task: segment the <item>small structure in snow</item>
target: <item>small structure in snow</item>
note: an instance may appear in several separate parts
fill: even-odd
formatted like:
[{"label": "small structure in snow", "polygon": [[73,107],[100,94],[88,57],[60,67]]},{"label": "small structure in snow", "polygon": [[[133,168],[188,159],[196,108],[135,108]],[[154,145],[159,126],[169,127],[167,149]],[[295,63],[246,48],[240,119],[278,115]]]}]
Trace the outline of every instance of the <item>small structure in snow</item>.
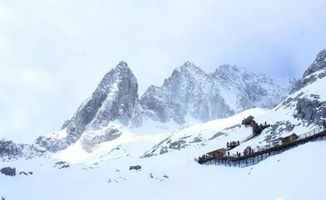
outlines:
[{"label": "small structure in snow", "polygon": [[296,140],[299,138],[294,132],[293,134],[289,135],[290,136],[280,138],[280,139],[282,143],[283,144],[287,144]]},{"label": "small structure in snow", "polygon": [[219,158],[225,156],[225,155],[227,151],[225,148],[220,148],[222,149],[218,149],[208,153],[207,154],[212,157]]}]

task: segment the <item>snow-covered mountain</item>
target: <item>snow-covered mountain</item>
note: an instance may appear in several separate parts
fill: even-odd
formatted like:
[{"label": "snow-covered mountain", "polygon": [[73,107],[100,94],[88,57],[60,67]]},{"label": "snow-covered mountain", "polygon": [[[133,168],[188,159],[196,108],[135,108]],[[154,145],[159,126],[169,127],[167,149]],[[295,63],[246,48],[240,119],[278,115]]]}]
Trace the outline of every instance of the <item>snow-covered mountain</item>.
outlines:
[{"label": "snow-covered mountain", "polygon": [[[326,119],[326,113],[325,106],[326,94],[323,88],[326,80],[324,76],[319,74],[324,74],[326,69],[325,58],[325,51],[321,51],[311,66],[307,69],[302,78],[297,81],[296,86],[311,76],[317,77],[304,86],[293,90],[293,92],[278,105],[271,109],[267,109],[256,108],[247,110],[227,118],[219,119],[193,125],[184,125],[174,131],[170,134],[155,135],[144,137],[140,137],[133,133],[133,129],[120,128],[121,133],[125,138],[116,141],[114,151],[106,154],[105,159],[114,159],[118,157],[129,155],[136,157],[146,158],[156,156],[187,149],[193,152],[196,151],[198,156],[219,147],[224,147],[227,141],[242,141],[252,134],[252,130],[241,125],[242,120],[250,115],[254,116],[257,123],[269,123],[271,126],[263,131],[261,135],[243,143],[233,151],[242,152],[244,148],[248,146],[258,147],[269,145],[276,139],[294,133],[304,133],[324,123]],[[59,154],[59,158],[75,162],[82,161],[91,160],[107,151],[108,145],[112,148],[112,142],[98,144],[98,149],[94,148],[94,153],[86,156],[80,159],[74,159],[70,160],[70,156],[81,150],[82,143],[79,142]],[[162,88],[152,87],[148,90],[154,90],[161,95],[168,96],[164,84]],[[152,142],[162,139],[154,145]],[[307,102],[303,107],[302,102]],[[316,69],[315,65],[320,66]],[[312,73],[311,69],[315,69]],[[192,152],[192,156],[196,156]],[[235,85],[240,83],[234,83]]]},{"label": "snow-covered mountain", "polygon": [[84,138],[94,138],[94,131],[102,130],[101,140],[95,139],[92,141],[101,142],[106,142],[120,136],[112,134],[120,131],[112,127],[117,123],[127,127],[139,127],[145,124],[157,122],[163,124],[171,122],[181,125],[194,121],[205,122],[210,120],[229,116],[252,107],[265,107],[270,108],[282,100],[290,90],[290,81],[286,84],[279,84],[274,80],[263,74],[256,74],[243,69],[228,65],[220,66],[213,74],[208,74],[198,67],[189,62],[174,70],[171,76],[163,82],[162,87],[150,86],[143,96],[139,100],[138,95],[138,85],[137,80],[131,70],[125,62],[120,62],[117,66],[106,75],[100,83],[90,98],[81,105],[71,119],[65,122],[63,126],[59,138],[57,133],[51,135],[48,137],[44,136],[37,138],[37,144],[53,152],[55,152],[66,148],[81,138],[83,134],[87,134]]},{"label": "snow-covered mountain", "polygon": [[[324,183],[326,173],[324,169],[326,148],[324,140],[310,142],[269,158],[256,165],[246,168],[230,168],[222,166],[201,166],[193,159],[215,149],[226,147],[227,142],[240,140],[240,145],[228,152],[232,153],[241,152],[248,146],[256,149],[271,144],[277,138],[295,133],[302,134],[323,124],[326,119],[326,92],[324,88],[326,84],[326,50],[318,54],[317,58],[304,74],[290,94],[276,106],[272,108],[253,108],[242,111],[234,115],[191,125],[186,123],[171,132],[167,131],[159,134],[155,133],[142,135],[137,133],[146,124],[146,120],[161,121],[154,108],[160,108],[166,118],[177,120],[175,112],[185,119],[196,118],[197,107],[191,107],[192,102],[198,102],[199,106],[204,106],[199,102],[211,100],[192,96],[193,91],[206,91],[197,83],[204,79],[207,87],[213,87],[217,83],[227,82],[227,76],[223,78],[223,74],[230,70],[229,76],[235,76],[230,79],[228,87],[253,88],[261,87],[269,90],[274,87],[268,79],[257,76],[241,79],[235,77],[248,73],[238,69],[238,76],[235,68],[228,66],[219,68],[217,73],[209,74],[202,73],[199,80],[194,80],[183,74],[173,79],[173,74],[181,72],[185,66],[176,69],[170,78],[165,81],[162,87],[151,87],[139,101],[136,93],[134,101],[128,101],[130,97],[122,99],[128,106],[117,103],[116,106],[130,111],[128,116],[123,112],[113,112],[109,119],[105,114],[103,121],[97,119],[97,113],[102,113],[101,107],[110,108],[110,104],[104,103],[108,98],[100,98],[102,103],[97,104],[93,101],[89,100],[81,106],[72,118],[64,126],[62,130],[54,133],[51,137],[57,151],[60,139],[64,150],[51,154],[49,158],[35,158],[31,160],[13,160],[0,163],[0,168],[11,166],[15,167],[20,171],[32,171],[34,175],[28,176],[10,177],[4,176],[0,178],[0,195],[7,199],[93,199],[106,199],[108,195],[122,199],[237,199],[270,199],[275,200],[306,199],[325,200]],[[250,115],[259,123],[268,122],[271,126],[263,130],[261,134],[249,140],[245,140],[252,134],[252,129],[241,124],[242,120]],[[258,92],[247,96],[243,100],[234,102],[251,101],[266,106],[269,102]],[[98,109],[92,118],[83,123],[81,113],[90,111],[86,109],[90,101],[89,108]],[[179,84],[188,87],[188,91],[179,91],[181,96],[173,96],[173,92]],[[187,97],[187,102],[174,111],[182,97]],[[134,119],[141,119],[142,126],[132,127]],[[120,89],[129,95],[134,91],[130,88]],[[110,96],[114,90],[98,90]],[[116,68],[108,74],[114,75],[124,65]],[[225,100],[230,110],[237,107],[232,107],[229,100]],[[115,80],[125,80],[120,84],[130,83],[129,78]],[[78,131],[67,131],[70,127],[78,127]],[[145,107],[147,100],[156,106]],[[132,166],[141,167],[141,170],[130,170]],[[72,185],[81,189],[77,191],[71,190]],[[268,97],[280,96],[276,91]],[[68,137],[72,138],[71,143],[64,143]],[[223,92],[219,91],[220,97],[224,98]],[[46,141],[46,136],[37,142]],[[94,92],[92,99],[98,99]],[[118,98],[119,94],[115,94],[113,99]],[[185,107],[188,114],[182,112]],[[192,65],[193,70],[200,70]],[[259,86],[253,86],[256,81]],[[306,187],[313,182],[313,186]]]},{"label": "snow-covered mountain", "polygon": [[292,91],[290,96],[286,98],[278,108],[285,108],[294,109],[293,117],[300,119],[310,124],[314,124],[321,125],[325,122],[326,118],[326,92],[325,94],[326,80],[325,78],[326,74],[326,50],[322,50],[317,56],[315,60],[308,68],[304,73],[302,77],[296,84]]},{"label": "snow-covered mountain", "polygon": [[116,121],[126,126],[133,123],[133,120],[137,121],[138,95],[138,84],[135,76],[125,62],[121,62],[112,70],[106,74],[90,98],[85,101],[78,109],[71,119],[65,122],[61,131],[60,137],[57,137],[57,134],[53,134],[49,137],[39,137],[36,143],[51,151],[57,151],[65,148],[79,139],[86,130],[97,130],[102,129],[105,134],[103,134],[98,142],[102,141],[107,141],[115,138],[114,134],[120,131],[109,126],[110,122]]},{"label": "snow-covered mountain", "polygon": [[259,107],[271,108],[281,101],[288,93],[290,88],[290,82],[284,85],[263,74],[256,74],[241,68],[228,65],[223,65],[216,69],[215,73],[208,74],[192,63],[186,62],[184,65],[174,70],[171,76],[163,82],[162,87],[151,86],[141,99],[142,106],[151,118],[163,122],[173,120],[180,124],[182,124],[190,120],[195,120],[205,122],[214,119],[226,117],[250,108]]},{"label": "snow-covered mountain", "polygon": [[[313,129],[314,127],[323,126],[326,121],[326,92],[325,88],[326,84],[326,50],[322,50],[313,63],[304,73],[301,79],[297,81],[290,95],[279,104],[270,110],[266,109],[251,109],[228,118],[210,121],[206,123],[196,125],[185,128],[172,134],[153,147],[142,155],[144,157],[149,157],[191,147],[193,148],[205,146],[209,146],[212,151],[217,147],[225,147],[226,142],[242,140],[251,135],[251,130],[241,125],[241,120],[251,115],[254,116],[258,123],[269,123],[271,126],[263,131],[260,136],[243,143],[230,153],[238,152],[242,152],[245,147],[250,146],[259,148],[259,146],[270,145],[275,139],[295,133],[301,134]],[[205,148],[208,153],[209,148]]]}]

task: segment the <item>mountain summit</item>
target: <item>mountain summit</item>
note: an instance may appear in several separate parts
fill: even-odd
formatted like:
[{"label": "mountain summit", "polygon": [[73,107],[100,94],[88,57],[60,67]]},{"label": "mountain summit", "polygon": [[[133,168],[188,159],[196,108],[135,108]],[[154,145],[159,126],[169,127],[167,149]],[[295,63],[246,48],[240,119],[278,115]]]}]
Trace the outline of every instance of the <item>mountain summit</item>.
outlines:
[{"label": "mountain summit", "polygon": [[[249,108],[258,107],[272,107],[283,99],[288,92],[288,88],[280,86],[277,82],[265,75],[259,75],[248,71],[244,69],[229,65],[223,65],[216,69],[215,73],[209,74],[191,62],[187,62],[173,71],[170,77],[166,79],[161,87],[151,86],[148,89],[140,99],[138,97],[138,85],[137,80],[131,70],[125,62],[121,61],[118,65],[105,75],[89,99],[82,104],[71,118],[65,122],[60,132],[48,137],[41,136],[37,139],[37,143],[43,147],[52,151],[56,151],[61,150],[74,143],[81,138],[87,149],[91,149],[94,141],[106,141],[112,139],[112,135],[118,136],[119,131],[115,125],[118,124],[128,128],[138,127],[145,123],[150,122],[164,123],[171,122],[181,125],[190,122],[196,121],[205,122],[214,119],[227,117]],[[101,139],[94,133],[97,131],[102,131]]]},{"label": "mountain summit", "polygon": [[105,75],[93,94],[90,99],[89,99],[79,107],[77,111],[72,118],[67,122],[63,128],[67,128],[68,133],[79,135],[84,131],[86,126],[90,128],[96,129],[107,126],[112,121],[116,120],[127,126],[131,120],[134,107],[138,100],[138,84],[136,78],[126,63],[122,61],[115,68]]},{"label": "mountain summit", "polygon": [[171,76],[163,82],[162,87],[150,87],[141,98],[141,105],[153,120],[158,120],[162,122],[173,120],[179,124],[183,124],[189,120],[206,121],[229,116],[249,108],[258,107],[266,107],[271,108],[279,102],[285,97],[289,90],[289,86],[282,86],[271,78],[265,75],[252,73],[244,69],[229,65],[222,65],[212,74],[207,73],[192,63],[187,62],[180,67],[174,70]]},{"label": "mountain summit", "polygon": [[304,73],[301,79],[298,81],[297,82],[291,93],[293,93],[299,90],[307,85],[312,83],[316,81],[318,79],[320,79],[326,76],[326,49],[325,49],[321,51],[320,51],[317,56],[313,63],[312,63]]},{"label": "mountain summit", "polygon": [[110,122],[116,121],[126,126],[128,126],[133,116],[134,108],[138,101],[138,84],[136,78],[126,63],[121,61],[115,68],[105,75],[89,99],[86,100],[78,109],[71,119],[65,122],[62,128],[66,133],[66,136],[62,139],[58,140],[51,138],[43,137],[37,138],[38,144],[39,144],[53,151],[63,149],[70,144],[76,142],[87,129],[96,130],[108,126]]},{"label": "mountain summit", "polygon": [[321,125],[325,123],[326,113],[326,103],[325,99],[326,95],[325,91],[326,79],[326,50],[322,50],[317,56],[313,63],[310,65],[304,73],[301,79],[296,82],[295,86],[288,97],[280,104],[279,108],[294,108],[293,116],[298,119],[303,120],[308,124],[314,124]]}]

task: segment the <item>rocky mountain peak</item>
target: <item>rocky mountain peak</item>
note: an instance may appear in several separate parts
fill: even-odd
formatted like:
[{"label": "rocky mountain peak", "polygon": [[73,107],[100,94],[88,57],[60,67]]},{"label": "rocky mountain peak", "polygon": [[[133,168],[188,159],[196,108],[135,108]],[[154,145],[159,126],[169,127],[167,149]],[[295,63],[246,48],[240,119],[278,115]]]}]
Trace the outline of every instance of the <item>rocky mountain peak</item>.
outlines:
[{"label": "rocky mountain peak", "polygon": [[198,67],[193,63],[189,61],[186,61],[184,64],[177,68],[177,70],[182,70],[180,71],[185,70],[194,69],[198,69]]},{"label": "rocky mountain peak", "polygon": [[118,67],[128,67],[128,64],[124,61],[120,61],[117,66]]},{"label": "rocky mountain peak", "polygon": [[309,75],[318,71],[326,68],[326,49],[323,49],[323,50],[319,52],[315,60],[304,73],[303,76],[303,78],[309,76]]},{"label": "rocky mountain peak", "polygon": [[128,74],[133,75],[133,73],[131,69],[129,68],[128,64],[124,61],[120,61],[113,70],[115,73],[124,73]]},{"label": "rocky mountain peak", "polygon": [[86,130],[90,129],[93,130],[101,129],[109,125],[110,122],[117,121],[127,126],[128,126],[133,117],[134,108],[138,102],[138,84],[136,78],[126,63],[122,61],[118,65],[105,75],[89,99],[84,102],[78,109],[71,119],[65,122],[63,128],[67,131],[67,136],[61,140],[52,140],[52,138],[41,137],[37,140],[40,145],[48,149],[52,148],[53,146],[58,147],[50,150],[55,151],[65,148],[68,145],[78,140]]},{"label": "rocky mountain peak", "polygon": [[292,93],[293,93],[310,84],[314,82],[318,79],[320,79],[326,76],[326,49],[320,51],[317,56],[313,63],[312,63],[304,73],[301,79],[297,81],[297,82],[291,92]]},{"label": "rocky mountain peak", "polygon": [[192,76],[196,76],[197,73],[197,75],[200,74],[205,74],[205,72],[200,68],[193,63],[189,61],[186,62],[182,65],[174,70],[171,77],[173,77],[175,74],[180,73],[184,75],[192,77]]},{"label": "rocky mountain peak", "polygon": [[191,62],[186,62],[181,66],[175,69],[170,77],[166,79],[161,87],[154,86],[150,86],[141,99],[138,99],[138,85],[137,80],[125,61],[121,61],[118,65],[105,75],[89,99],[81,105],[71,119],[65,122],[62,131],[67,135],[61,138],[53,137],[42,137],[38,138],[37,143],[51,151],[57,151],[65,148],[78,140],[82,140],[89,151],[92,146],[92,140],[98,136],[93,132],[105,132],[98,141],[102,141],[119,136],[121,134],[111,135],[116,132],[110,129],[111,125],[116,123],[131,127],[143,125],[144,120],[148,119],[164,123],[171,121],[181,125],[182,124],[193,121],[205,121],[230,116],[245,109],[257,106],[269,107],[279,101],[286,91],[280,90],[279,84],[274,85],[267,82],[262,82],[255,74],[244,76],[248,73],[234,66],[228,65],[222,65],[215,72],[216,76],[207,73]]},{"label": "rocky mountain peak", "polygon": [[326,103],[325,98],[326,94],[324,89],[326,84],[326,50],[322,50],[317,56],[313,63],[309,66],[302,76],[302,78],[296,82],[295,86],[290,95],[280,104],[275,109],[293,109],[293,116],[298,119],[302,120],[308,125],[314,124],[317,125],[321,125],[325,122],[326,114]]}]

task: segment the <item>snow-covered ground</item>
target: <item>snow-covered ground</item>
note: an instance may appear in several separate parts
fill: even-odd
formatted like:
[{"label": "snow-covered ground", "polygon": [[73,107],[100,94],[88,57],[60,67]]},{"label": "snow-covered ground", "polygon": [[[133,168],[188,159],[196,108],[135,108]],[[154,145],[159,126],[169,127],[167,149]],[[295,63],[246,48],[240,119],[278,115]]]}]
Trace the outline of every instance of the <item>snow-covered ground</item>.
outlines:
[{"label": "snow-covered ground", "polygon": [[[206,123],[184,127],[168,136],[160,134],[146,135],[138,135],[126,129],[122,130],[123,134],[115,140],[98,145],[91,153],[86,152],[78,142],[67,149],[54,155],[49,158],[0,162],[0,168],[10,166],[15,167],[17,171],[34,172],[31,176],[18,175],[14,177],[0,175],[0,195],[8,200],[27,199],[39,200],[76,199],[108,199],[112,198],[125,200],[130,199],[210,199],[291,200],[324,200],[326,196],[325,185],[326,171],[324,167],[326,163],[326,146],[324,140],[308,143],[280,154],[268,158],[257,165],[245,168],[232,168],[223,166],[205,165],[199,165],[194,158],[214,149],[224,147],[227,141],[242,140],[251,134],[251,128],[239,125],[242,119],[252,114],[258,122],[268,121],[272,123],[289,117],[286,109],[273,110],[254,108],[228,118],[210,121]],[[164,147],[167,139],[172,143],[184,140],[186,145],[179,149],[168,148],[167,152],[161,153],[157,148],[152,157],[140,158],[144,153],[155,149],[153,146]],[[234,151],[241,151],[248,145],[252,146],[263,143],[268,131],[264,131],[261,135],[237,147]],[[60,160],[64,160],[70,163],[70,167],[61,169],[54,164]],[[313,127],[298,126],[293,131],[303,132]],[[130,171],[129,166],[142,165],[142,171]],[[193,142],[196,138],[200,138],[200,142]],[[217,132],[223,133],[214,138]],[[297,123],[293,117],[291,123]]]},{"label": "snow-covered ground", "polygon": [[[325,182],[326,172],[325,168],[326,158],[326,150],[325,141],[316,141],[299,147],[269,158],[254,166],[246,168],[231,168],[220,166],[205,166],[199,165],[190,157],[184,156],[183,152],[175,152],[157,157],[145,159],[133,159],[129,158],[89,165],[79,164],[63,169],[54,168],[55,160],[36,159],[32,160],[22,160],[6,163],[1,163],[0,167],[9,166],[15,166],[18,170],[33,171],[35,175],[29,176],[18,176],[14,177],[0,176],[0,194],[9,200],[27,199],[40,200],[74,199],[78,200],[85,199],[160,199],[187,199],[191,200],[204,199],[232,199],[237,200],[241,199],[260,200],[322,200],[326,199]],[[140,171],[129,171],[129,165],[140,164],[144,168]]]}]

